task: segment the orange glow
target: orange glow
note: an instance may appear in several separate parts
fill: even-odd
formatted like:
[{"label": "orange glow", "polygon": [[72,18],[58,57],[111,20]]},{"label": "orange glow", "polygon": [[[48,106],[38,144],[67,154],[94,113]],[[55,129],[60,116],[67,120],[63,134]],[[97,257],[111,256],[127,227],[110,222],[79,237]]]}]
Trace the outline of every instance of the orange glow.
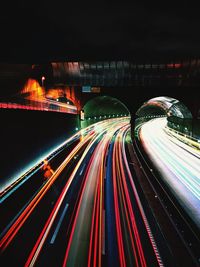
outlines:
[{"label": "orange glow", "polygon": [[[44,89],[44,87],[40,86],[39,82],[33,79],[28,79],[28,80],[23,88],[20,93],[21,93],[22,97],[26,99],[38,101],[42,101],[40,102],[46,101],[46,98],[49,98],[56,101],[59,97],[66,97],[69,101],[70,99],[80,112],[81,109],[80,100],[77,99],[75,93],[75,91],[73,87],[57,88]],[[42,77],[42,81],[44,81],[46,79],[43,75]]]},{"label": "orange glow", "polygon": [[65,96],[68,99],[72,101],[75,106],[76,106],[79,111],[81,110],[80,100],[77,99],[75,93],[74,87],[67,87],[63,88],[53,88],[49,89],[46,93],[46,97],[49,98],[54,99],[56,100],[57,98]]},{"label": "orange glow", "polygon": [[42,170],[43,168],[44,174],[44,178],[45,180],[50,178],[54,172],[51,167],[47,160],[44,160],[44,164]]},{"label": "orange glow", "polygon": [[47,93],[46,92],[46,96],[53,99],[58,99],[56,98],[61,97],[65,96],[67,99],[72,100],[73,103],[73,96],[74,98],[73,90],[68,87],[65,88],[53,88],[49,89]]},{"label": "orange glow", "polygon": [[55,88],[53,89],[49,89],[47,93],[46,92],[46,97],[53,99],[56,99],[62,96],[63,96],[63,90],[58,88],[57,89]]},{"label": "orange glow", "polygon": [[21,94],[25,94],[27,99],[35,100],[42,99],[43,99],[45,95],[45,91],[44,90],[36,80],[32,79],[28,79],[27,83],[26,84],[23,89],[22,88]]}]

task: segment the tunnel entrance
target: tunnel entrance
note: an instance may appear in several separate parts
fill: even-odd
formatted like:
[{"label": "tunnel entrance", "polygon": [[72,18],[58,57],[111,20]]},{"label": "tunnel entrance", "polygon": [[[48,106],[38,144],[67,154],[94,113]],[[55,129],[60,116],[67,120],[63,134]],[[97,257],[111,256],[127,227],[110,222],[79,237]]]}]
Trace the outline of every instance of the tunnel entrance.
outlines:
[{"label": "tunnel entrance", "polygon": [[199,120],[192,118],[192,114],[188,108],[184,104],[178,100],[170,97],[163,96],[159,97],[153,98],[147,101],[140,107],[136,113],[135,128],[135,133],[137,133],[137,129],[139,129],[141,125],[149,120],[154,118],[165,117],[167,118],[167,126],[177,132],[181,133],[190,137],[191,138],[199,139],[200,135],[200,124]]},{"label": "tunnel entrance", "polygon": [[185,118],[191,119],[192,115],[188,108],[182,103],[178,100],[170,97],[162,96],[160,97],[153,98],[147,101],[140,107],[136,113],[137,117],[143,117],[150,118],[154,117],[165,116],[170,117],[168,116],[173,116],[181,118]]},{"label": "tunnel entrance", "polygon": [[99,121],[111,118],[115,118],[119,117],[130,116],[130,113],[127,107],[119,100],[115,98],[108,96],[98,96],[88,101],[84,106],[82,112],[82,114],[84,114],[81,119],[81,128],[84,128],[90,125]]}]

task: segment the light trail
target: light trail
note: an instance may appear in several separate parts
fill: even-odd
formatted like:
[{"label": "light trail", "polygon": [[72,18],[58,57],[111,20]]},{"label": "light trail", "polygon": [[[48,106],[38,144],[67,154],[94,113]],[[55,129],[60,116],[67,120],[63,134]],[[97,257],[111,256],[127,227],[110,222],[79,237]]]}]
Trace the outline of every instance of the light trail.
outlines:
[{"label": "light trail", "polygon": [[[73,229],[71,233],[66,252],[64,261],[63,266],[74,265],[79,265],[81,264],[86,265],[88,261],[88,266],[90,266],[90,261],[93,256],[93,263],[95,266],[99,266],[101,259],[102,243],[101,245],[102,227],[102,195],[103,187],[102,181],[104,170],[104,159],[106,155],[108,145],[115,131],[121,127],[121,125],[118,121],[117,126],[113,127],[109,127],[109,134],[104,136],[96,148],[92,155],[86,175],[86,179],[81,198],[74,222]],[[98,248],[98,253],[93,249],[94,252],[92,254],[91,247],[94,241],[94,247]],[[95,226],[93,217],[101,219],[95,220]],[[98,199],[97,205],[94,205]],[[84,215],[87,214],[87,217]],[[99,232],[96,230],[99,229]],[[92,239],[93,232],[94,234]],[[90,239],[87,237],[90,236]]]},{"label": "light trail", "polygon": [[[78,133],[76,137],[81,136],[79,143],[72,150],[51,176],[33,195],[24,207],[10,222],[1,234],[0,245],[1,254],[12,249],[11,243],[15,246],[20,242],[20,233],[31,229],[33,242],[29,245],[27,237],[26,243],[29,248],[25,254],[21,264],[27,267],[41,264],[40,260],[46,255],[47,259],[62,245],[62,251],[59,255],[60,262],[59,266],[104,266],[106,260],[108,264],[112,261],[116,266],[148,267],[149,257],[145,256],[151,251],[151,261],[155,262],[154,266],[163,266],[162,261],[140,200],[133,182],[133,178],[129,169],[125,149],[125,137],[130,128],[128,117],[103,121],[89,127]],[[43,214],[43,222],[39,227],[34,225],[37,220],[36,214],[46,208],[41,202],[48,203],[49,196],[48,192],[56,183],[60,185],[59,193],[49,211]],[[71,173],[64,179],[66,168],[74,161]],[[114,235],[116,239],[116,245],[107,240],[113,240]],[[77,161],[72,160],[80,153]],[[24,190],[22,184],[19,190]],[[145,234],[145,240],[140,238]],[[148,244],[148,250],[144,247]],[[65,234],[60,237],[61,232]]]},{"label": "light trail", "polygon": [[11,109],[30,110],[49,111],[65,113],[77,114],[77,108],[76,106],[65,103],[54,101],[46,98],[46,99],[31,100],[27,99],[20,99],[20,101],[24,102],[24,104],[9,102],[0,102],[0,109]]},{"label": "light trail", "polygon": [[61,205],[64,200],[65,195],[66,195],[71,184],[83,160],[85,156],[91,147],[92,145],[96,140],[93,140],[89,147],[88,146],[83,155],[74,169],[73,172],[65,186],[50,215],[46,223],[44,228],[39,237],[25,265],[26,266],[33,266],[35,263],[38,256],[50,230],[52,226]]},{"label": "light trail", "polygon": [[[118,164],[113,164],[113,168],[117,167],[117,173],[116,178],[118,183],[119,197],[121,194],[121,207],[123,216],[121,216],[121,220],[124,221],[127,226],[123,231],[128,231],[127,235],[130,239],[132,246],[124,245],[125,249],[132,247],[132,251],[131,253],[127,251],[126,255],[129,255],[129,259],[130,260],[126,259],[126,263],[129,266],[147,266],[147,261],[145,258],[145,253],[143,249],[143,240],[141,240],[138,227],[138,223],[136,219],[136,215],[131,202],[131,198],[133,194],[137,205],[147,233],[148,237],[156,258],[158,266],[164,266],[159,252],[147,219],[135,186],[134,181],[129,168],[125,150],[125,138],[130,126],[127,126],[119,130],[116,139],[117,140],[114,145],[114,152],[115,160],[112,161]],[[123,235],[124,243],[125,244],[129,241]],[[130,184],[132,188],[128,187],[128,181]],[[134,256],[134,258],[130,258]]]},{"label": "light trail", "polygon": [[44,185],[34,198],[16,220],[4,236],[0,241],[0,249],[3,250],[6,248],[15,236],[16,234],[25,222],[26,220],[43,197],[52,185],[62,171],[66,166],[68,163],[74,156],[77,152],[88,140],[92,136],[89,136],[82,140],[82,142],[77,145],[65,160],[58,168],[49,180]]},{"label": "light trail", "polygon": [[43,161],[46,159],[50,160],[49,161],[53,158],[59,153],[61,149],[63,149],[70,144],[81,138],[89,133],[91,134],[94,129],[96,133],[97,132],[101,132],[101,131],[108,122],[112,123],[116,119],[109,119],[111,120],[101,121],[103,122],[98,122],[83,129],[82,129],[69,138],[61,144],[57,146],[48,153],[38,158],[32,163],[21,173],[17,176],[8,179],[6,183],[0,188],[0,203],[2,203],[8,197],[17,190],[29,179],[33,176],[33,174],[39,170],[43,165]]},{"label": "light trail", "polygon": [[174,136],[170,134],[166,127],[167,120],[164,118],[152,120],[142,126],[139,136],[142,143],[147,153],[155,166],[161,175],[163,180],[174,194],[178,200],[181,205],[198,226],[200,229],[200,208],[199,210],[200,202],[200,153],[197,149],[187,145],[179,140]]}]

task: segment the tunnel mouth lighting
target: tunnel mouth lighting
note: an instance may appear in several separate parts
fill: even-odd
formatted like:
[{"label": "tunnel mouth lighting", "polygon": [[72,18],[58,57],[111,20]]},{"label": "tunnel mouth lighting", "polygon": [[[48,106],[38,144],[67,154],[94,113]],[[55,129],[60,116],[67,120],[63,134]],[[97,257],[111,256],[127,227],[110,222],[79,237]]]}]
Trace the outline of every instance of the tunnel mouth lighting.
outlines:
[{"label": "tunnel mouth lighting", "polygon": [[[125,104],[118,99],[113,97],[104,95],[105,96],[96,96],[86,102],[83,108],[85,114],[85,118],[88,118],[81,122],[81,127],[83,128],[90,124],[99,120],[104,120],[112,118],[112,119],[117,118],[115,119],[125,116],[130,113],[128,109]],[[92,118],[91,122],[90,120],[89,122],[89,118]]]},{"label": "tunnel mouth lighting", "polygon": [[142,104],[142,106],[137,110],[136,115],[139,117],[143,117],[147,116],[154,117],[154,118],[158,117],[167,116],[165,117],[173,116],[181,118],[192,118],[192,115],[188,108],[182,103],[178,100],[170,97],[164,96],[160,96],[162,97],[157,97],[150,99]]}]

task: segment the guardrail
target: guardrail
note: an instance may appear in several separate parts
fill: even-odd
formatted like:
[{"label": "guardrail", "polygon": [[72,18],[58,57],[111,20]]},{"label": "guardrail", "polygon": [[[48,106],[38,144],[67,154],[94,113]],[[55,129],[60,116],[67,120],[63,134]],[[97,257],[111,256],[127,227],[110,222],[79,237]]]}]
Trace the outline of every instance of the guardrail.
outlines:
[{"label": "guardrail", "polygon": [[196,148],[200,149],[200,139],[195,138],[191,136],[175,130],[171,128],[168,125],[167,127],[166,125],[165,130],[168,131],[174,136],[183,142],[189,145],[191,145],[195,147]]}]

